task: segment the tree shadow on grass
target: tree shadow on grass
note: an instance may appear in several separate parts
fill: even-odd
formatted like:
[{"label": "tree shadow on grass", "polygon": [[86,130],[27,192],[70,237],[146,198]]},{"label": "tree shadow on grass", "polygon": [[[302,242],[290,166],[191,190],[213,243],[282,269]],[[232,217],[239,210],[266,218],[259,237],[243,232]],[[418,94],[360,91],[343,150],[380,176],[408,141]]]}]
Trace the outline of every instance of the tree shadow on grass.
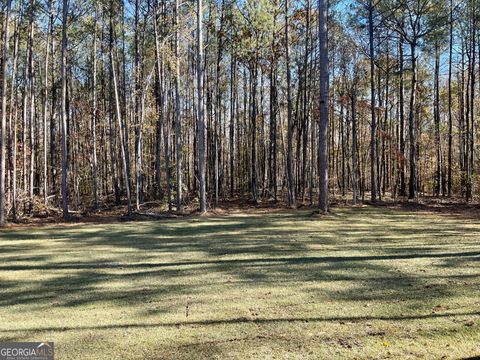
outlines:
[{"label": "tree shadow on grass", "polygon": [[186,267],[197,266],[204,267],[211,265],[211,269],[215,268],[217,265],[226,268],[237,266],[239,267],[257,265],[265,266],[274,265],[293,265],[327,263],[351,263],[369,261],[402,260],[417,259],[459,258],[463,261],[480,260],[480,250],[478,251],[448,252],[449,253],[401,254],[390,254],[366,256],[333,256],[319,257],[315,256],[305,257],[281,257],[269,258],[235,259],[210,260],[198,261],[185,261],[158,263],[154,262],[136,263],[89,262],[40,264],[28,265],[0,265],[0,270],[9,271],[32,270],[71,270],[94,269],[127,269],[132,268],[136,269],[149,268],[164,268],[188,266]]},{"label": "tree shadow on grass", "polygon": [[372,315],[356,316],[336,316],[314,317],[296,317],[274,318],[244,318],[246,317],[227,319],[219,319],[192,321],[167,322],[145,323],[125,323],[102,325],[85,326],[81,325],[75,326],[65,326],[51,327],[47,326],[41,327],[34,327],[10,330],[4,330],[0,329],[0,333],[19,332],[49,332],[58,331],[91,330],[123,329],[136,328],[178,327],[181,326],[206,326],[249,323],[254,324],[284,323],[305,322],[343,322],[380,321],[396,321],[403,322],[408,321],[423,320],[454,317],[479,316],[480,311],[462,312],[436,313],[414,315],[392,316],[376,316]]},{"label": "tree shadow on grass", "polygon": [[[159,301],[166,297],[181,297],[196,293],[209,294],[213,288],[232,282],[247,282],[253,288],[266,284],[277,286],[297,286],[300,292],[311,292],[316,296],[322,296],[330,301],[383,301],[387,303],[402,299],[408,302],[411,310],[427,309],[428,301],[436,301],[454,296],[454,289],[447,282],[427,289],[431,279],[396,269],[393,263],[427,260],[438,266],[456,267],[462,261],[477,261],[480,256],[480,246],[473,244],[471,249],[463,250],[451,243],[451,239],[471,230],[473,225],[443,224],[432,220],[416,219],[403,214],[345,210],[345,214],[326,218],[326,227],[313,227],[323,220],[312,219],[309,213],[279,214],[253,218],[239,217],[196,219],[176,221],[132,223],[62,229],[42,229],[34,232],[34,240],[51,242],[50,247],[38,249],[22,243],[33,239],[29,231],[1,233],[1,240],[8,244],[6,248],[10,255],[0,262],[0,273],[26,271],[33,275],[16,283],[6,282],[0,302],[2,306],[15,305],[72,307],[100,302],[106,302],[121,306]],[[302,283],[328,284],[343,281],[354,282],[355,286],[335,291],[322,288],[306,290],[301,288]],[[22,256],[10,257],[15,249],[22,252]],[[47,278],[36,278],[38,273],[49,274]],[[422,223],[422,232],[411,228]],[[57,260],[65,252],[69,260]],[[395,215],[408,220],[395,222]],[[112,282],[120,284],[118,288],[109,287]],[[463,275],[458,273],[446,276],[452,278]],[[216,275],[208,281],[203,280],[211,274]],[[389,225],[378,223],[383,218]],[[47,252],[40,256],[36,251]],[[156,286],[145,286],[149,282]]]},{"label": "tree shadow on grass", "polygon": [[[281,258],[239,259],[203,261],[188,261],[165,263],[114,264],[110,263],[96,263],[29,265],[10,265],[0,266],[0,271],[69,271],[69,273],[46,280],[33,280],[24,282],[24,286],[17,288],[10,282],[5,290],[5,296],[0,299],[0,306],[29,304],[66,307],[98,302],[110,302],[125,305],[148,302],[151,298],[159,299],[163,296],[175,296],[186,295],[195,291],[206,291],[211,284],[198,282],[188,285],[171,284],[157,285],[151,288],[139,287],[123,287],[121,291],[113,291],[102,288],[102,284],[107,284],[116,281],[132,285],[139,279],[168,279],[172,281],[196,276],[207,273],[219,273],[243,280],[259,283],[316,282],[355,281],[357,288],[332,292],[326,291],[330,300],[369,301],[389,301],[400,298],[411,302],[415,301],[416,306],[423,305],[426,298],[443,298],[449,296],[451,285],[446,284],[426,290],[424,278],[398,273],[388,273],[388,261],[397,259],[450,259],[454,257],[479,257],[480,252],[452,253],[337,257],[303,257]],[[120,269],[120,273],[110,271]],[[325,296],[325,289],[320,290]]]}]

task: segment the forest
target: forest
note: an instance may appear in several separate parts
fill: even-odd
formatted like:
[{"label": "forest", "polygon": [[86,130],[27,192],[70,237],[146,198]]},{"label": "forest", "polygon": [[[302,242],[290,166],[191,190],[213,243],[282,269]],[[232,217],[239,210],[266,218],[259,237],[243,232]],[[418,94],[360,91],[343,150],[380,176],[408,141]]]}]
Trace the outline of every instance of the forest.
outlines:
[{"label": "forest", "polygon": [[253,202],[284,202],[288,207],[317,206],[322,211],[328,211],[328,198],[372,202],[384,199],[417,199],[421,197],[455,197],[471,202],[478,188],[476,144],[477,95],[480,91],[478,44],[480,7],[477,1],[433,0],[340,1],[222,0],[173,1],[165,0],[3,0],[1,11],[1,43],[0,224],[33,215],[58,211],[67,220],[71,213],[95,212],[121,205],[128,216],[155,202],[165,210],[181,212],[186,207],[203,211],[214,208],[222,201],[236,198]]}]

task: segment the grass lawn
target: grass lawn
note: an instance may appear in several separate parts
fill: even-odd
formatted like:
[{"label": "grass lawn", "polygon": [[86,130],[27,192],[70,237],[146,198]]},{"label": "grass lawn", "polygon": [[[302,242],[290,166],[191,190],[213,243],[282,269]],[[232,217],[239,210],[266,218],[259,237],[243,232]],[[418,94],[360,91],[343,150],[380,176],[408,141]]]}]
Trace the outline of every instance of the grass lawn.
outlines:
[{"label": "grass lawn", "polygon": [[41,227],[0,232],[0,341],[55,341],[56,359],[232,359],[265,358],[269,359],[440,358],[455,359],[480,356],[480,219],[380,208],[335,208],[332,214],[324,217],[312,216],[310,211],[206,217],[156,221]]}]

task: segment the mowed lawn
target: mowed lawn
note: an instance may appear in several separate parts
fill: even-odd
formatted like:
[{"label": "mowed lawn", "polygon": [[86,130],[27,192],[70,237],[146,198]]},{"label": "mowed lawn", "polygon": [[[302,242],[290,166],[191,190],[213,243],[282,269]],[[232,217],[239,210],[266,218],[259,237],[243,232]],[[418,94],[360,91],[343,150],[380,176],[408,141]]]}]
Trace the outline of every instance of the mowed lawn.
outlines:
[{"label": "mowed lawn", "polygon": [[337,208],[328,216],[313,216],[311,211],[192,218],[176,220],[59,226],[0,231],[0,341],[55,341],[56,359],[303,359],[466,358],[480,355],[480,220],[383,208]]}]

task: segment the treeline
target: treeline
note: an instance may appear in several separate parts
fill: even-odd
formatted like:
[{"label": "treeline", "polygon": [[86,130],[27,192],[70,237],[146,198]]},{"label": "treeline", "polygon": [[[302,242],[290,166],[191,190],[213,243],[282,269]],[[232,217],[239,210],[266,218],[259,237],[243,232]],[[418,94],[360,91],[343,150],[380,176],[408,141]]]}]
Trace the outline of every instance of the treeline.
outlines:
[{"label": "treeline", "polygon": [[327,3],[323,0],[201,0],[181,2],[177,0],[3,0],[1,11],[1,99],[0,224],[50,207],[61,208],[66,219],[71,211],[97,210],[126,203],[128,215],[148,201],[162,201],[170,212],[194,203],[203,212],[223,199],[238,197],[253,200],[286,200],[292,208],[303,202],[328,211],[328,195],[375,201],[386,197],[459,196],[471,201],[477,183],[476,130],[478,51],[477,45],[479,5],[477,1],[431,0],[340,1]]}]

